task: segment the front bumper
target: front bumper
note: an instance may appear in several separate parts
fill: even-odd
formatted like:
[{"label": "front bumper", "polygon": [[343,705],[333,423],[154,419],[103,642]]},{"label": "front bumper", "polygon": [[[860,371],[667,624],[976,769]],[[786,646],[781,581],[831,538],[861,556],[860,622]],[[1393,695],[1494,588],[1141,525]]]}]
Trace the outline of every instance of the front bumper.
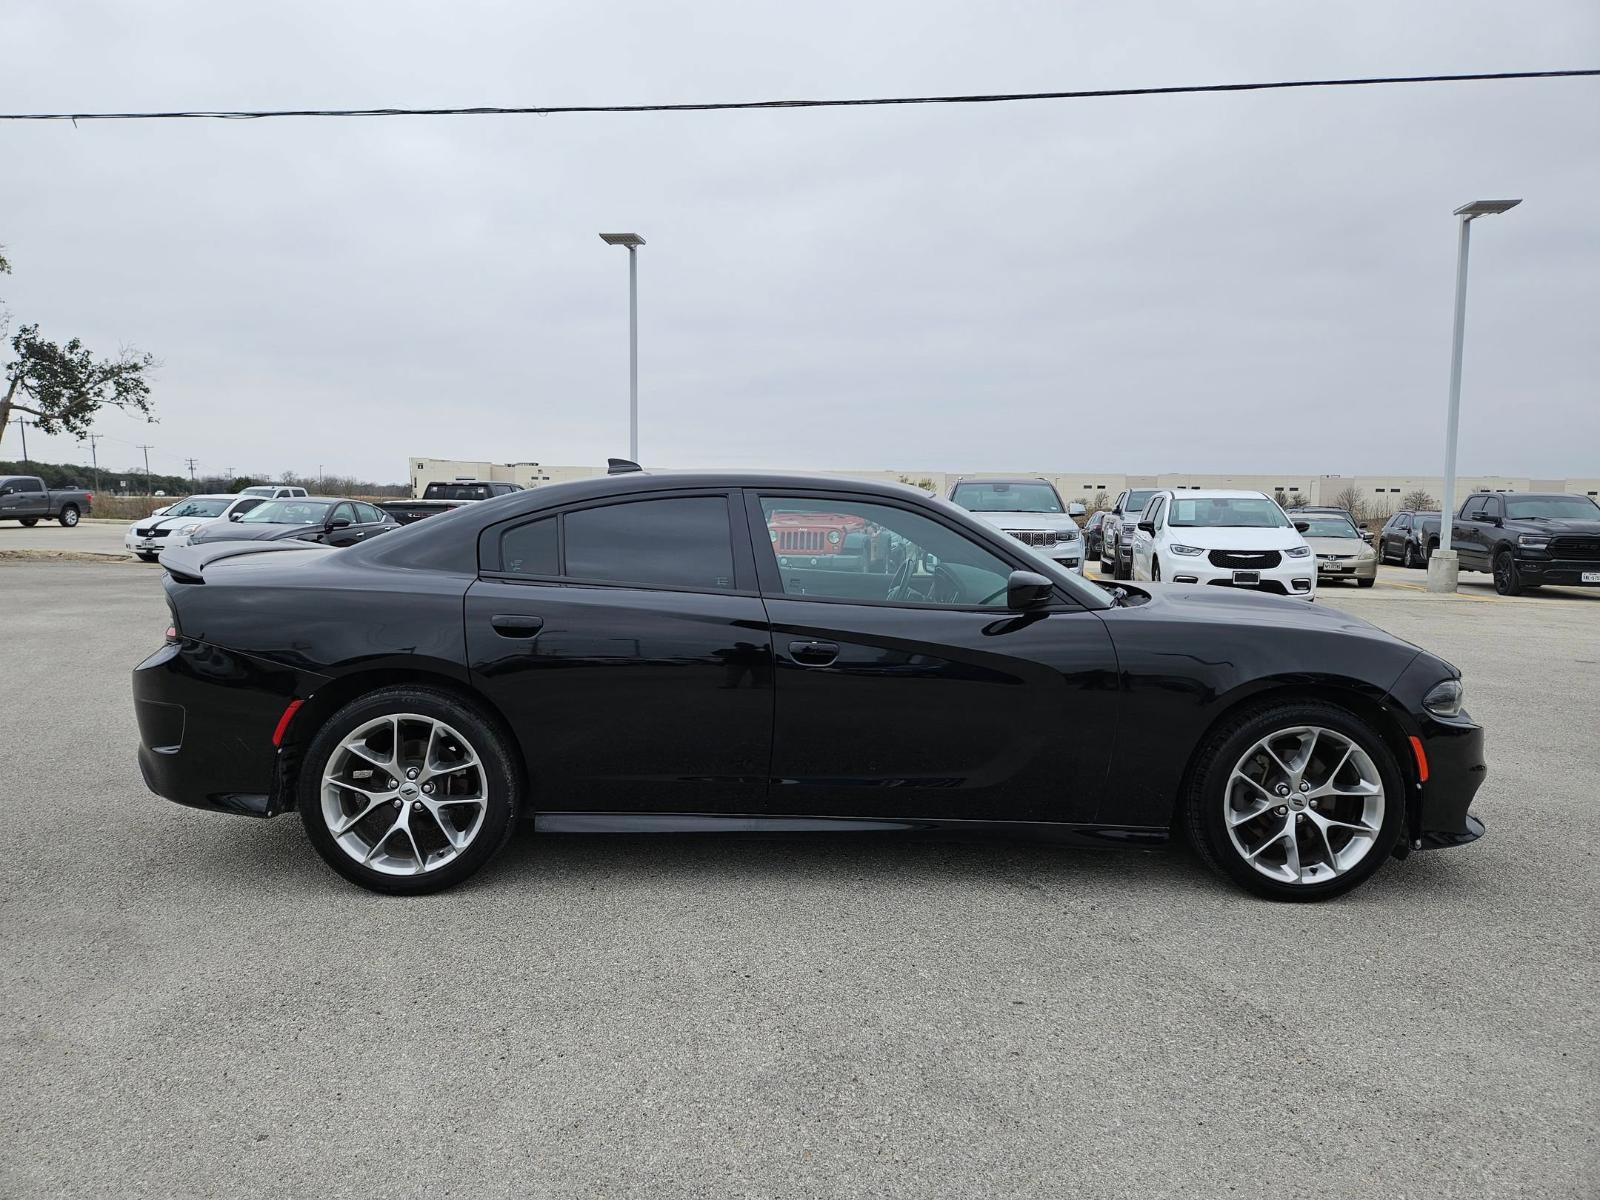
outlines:
[{"label": "front bumper", "polygon": [[1524,582],[1565,586],[1600,586],[1600,561],[1556,559],[1518,555],[1516,559],[1517,568]]},{"label": "front bumper", "polygon": [[146,786],[163,798],[192,807],[257,816],[271,816],[293,806],[283,782],[287,776],[285,753],[271,744],[277,722],[305,679],[292,670],[187,638],[177,645],[166,645],[141,662],[133,672],[134,706],[141,739],[137,758]]},{"label": "front bumper", "polygon": [[1484,754],[1485,731],[1464,712],[1453,718],[1437,717],[1423,709],[1421,699],[1441,680],[1446,665],[1424,651],[1408,666],[1392,688],[1393,710],[1411,744],[1404,748],[1404,767],[1410,793],[1407,839],[1403,851],[1443,848],[1468,844],[1484,834],[1484,823],[1468,811],[1488,772]]},{"label": "front bumper", "polygon": [[1317,558],[1317,573],[1319,582],[1334,582],[1351,579],[1375,580],[1377,573],[1377,560],[1375,556],[1365,559],[1350,557],[1330,560],[1321,558]]},{"label": "front bumper", "polygon": [[1194,558],[1176,557],[1161,560],[1163,577],[1174,583],[1235,587],[1307,600],[1314,599],[1317,574],[1311,559],[1283,560],[1278,566],[1250,572],[1257,577],[1254,583],[1239,581],[1240,572],[1232,568],[1214,566],[1205,554]]}]

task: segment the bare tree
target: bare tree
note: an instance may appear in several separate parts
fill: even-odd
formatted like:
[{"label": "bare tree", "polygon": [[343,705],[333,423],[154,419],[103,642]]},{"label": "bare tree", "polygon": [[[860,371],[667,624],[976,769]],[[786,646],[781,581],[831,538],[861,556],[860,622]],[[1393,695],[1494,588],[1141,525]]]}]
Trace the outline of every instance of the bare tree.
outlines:
[{"label": "bare tree", "polygon": [[1105,490],[1100,490],[1095,495],[1091,511],[1109,511],[1113,506],[1114,501]]},{"label": "bare tree", "polygon": [[1405,494],[1401,500],[1401,508],[1413,511],[1433,511],[1438,507],[1438,503],[1425,489],[1417,488]]},{"label": "bare tree", "polygon": [[1353,485],[1348,485],[1335,495],[1333,502],[1337,506],[1346,510],[1358,522],[1365,519],[1367,515],[1367,504],[1358,489]]}]

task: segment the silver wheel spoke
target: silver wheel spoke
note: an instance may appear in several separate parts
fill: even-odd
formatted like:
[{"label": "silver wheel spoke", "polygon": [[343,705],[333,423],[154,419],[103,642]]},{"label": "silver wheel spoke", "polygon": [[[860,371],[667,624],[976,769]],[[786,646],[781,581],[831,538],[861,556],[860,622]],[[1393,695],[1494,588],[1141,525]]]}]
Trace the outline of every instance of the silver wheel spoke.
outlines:
[{"label": "silver wheel spoke", "polygon": [[[352,730],[329,757],[322,776],[321,805],[326,827],[342,851],[369,869],[392,875],[426,874],[454,860],[474,842],[488,813],[487,780],[479,755],[460,731],[432,717],[409,713],[380,716]],[[378,792],[347,781],[351,771],[370,773],[369,767],[381,768],[391,786]],[[376,837],[369,837],[360,827],[381,808],[398,801],[394,818]],[[369,742],[390,738],[389,755],[373,749]],[[425,809],[429,816],[423,821],[412,820]],[[407,767],[415,768],[415,777],[408,777]],[[420,742],[421,761],[414,751]]]}]

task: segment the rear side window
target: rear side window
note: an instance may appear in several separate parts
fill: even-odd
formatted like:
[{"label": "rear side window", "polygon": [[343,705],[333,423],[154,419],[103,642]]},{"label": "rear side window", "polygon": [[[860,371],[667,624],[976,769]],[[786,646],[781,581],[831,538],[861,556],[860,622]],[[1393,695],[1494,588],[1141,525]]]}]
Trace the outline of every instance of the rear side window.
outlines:
[{"label": "rear side window", "polygon": [[727,503],[724,497],[687,497],[632,501],[564,514],[565,575],[569,578],[706,590],[733,590],[734,572]]},{"label": "rear side window", "polygon": [[558,517],[548,517],[514,527],[501,536],[501,570],[509,573],[534,576],[556,576],[560,575],[559,552]]}]

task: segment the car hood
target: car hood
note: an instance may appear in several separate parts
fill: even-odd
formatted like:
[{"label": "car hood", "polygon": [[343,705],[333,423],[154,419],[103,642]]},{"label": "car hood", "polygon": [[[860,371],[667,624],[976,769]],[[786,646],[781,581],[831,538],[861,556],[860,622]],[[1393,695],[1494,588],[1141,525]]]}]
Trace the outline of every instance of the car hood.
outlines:
[{"label": "car hood", "polygon": [[1009,530],[1049,530],[1078,529],[1076,521],[1066,514],[998,511],[972,512],[976,518],[998,528]]},{"label": "car hood", "polygon": [[1193,527],[1169,526],[1166,533],[1168,540],[1207,549],[1242,550],[1246,551],[1283,550],[1302,544],[1304,539],[1293,529],[1250,527]]},{"label": "car hood", "polygon": [[1278,596],[1242,589],[1140,581],[1132,590],[1149,594],[1145,607],[1153,607],[1153,611],[1168,610],[1186,620],[1199,620],[1225,624],[1257,624],[1358,633],[1395,641],[1402,641],[1371,623],[1320,602],[1308,603],[1303,599]]},{"label": "car hood", "polygon": [[1370,544],[1356,538],[1323,537],[1306,536],[1304,540],[1316,554],[1331,554],[1345,556],[1358,556],[1364,547],[1370,549]]},{"label": "car hood", "polygon": [[266,523],[244,524],[223,519],[208,523],[192,535],[191,540],[195,544],[220,541],[262,541],[294,538],[316,528],[315,526],[270,524]]},{"label": "car hood", "polygon": [[190,515],[180,517],[168,516],[152,517],[130,523],[130,530],[154,529],[173,529],[196,523],[202,524],[219,519],[214,517],[210,517]]}]

